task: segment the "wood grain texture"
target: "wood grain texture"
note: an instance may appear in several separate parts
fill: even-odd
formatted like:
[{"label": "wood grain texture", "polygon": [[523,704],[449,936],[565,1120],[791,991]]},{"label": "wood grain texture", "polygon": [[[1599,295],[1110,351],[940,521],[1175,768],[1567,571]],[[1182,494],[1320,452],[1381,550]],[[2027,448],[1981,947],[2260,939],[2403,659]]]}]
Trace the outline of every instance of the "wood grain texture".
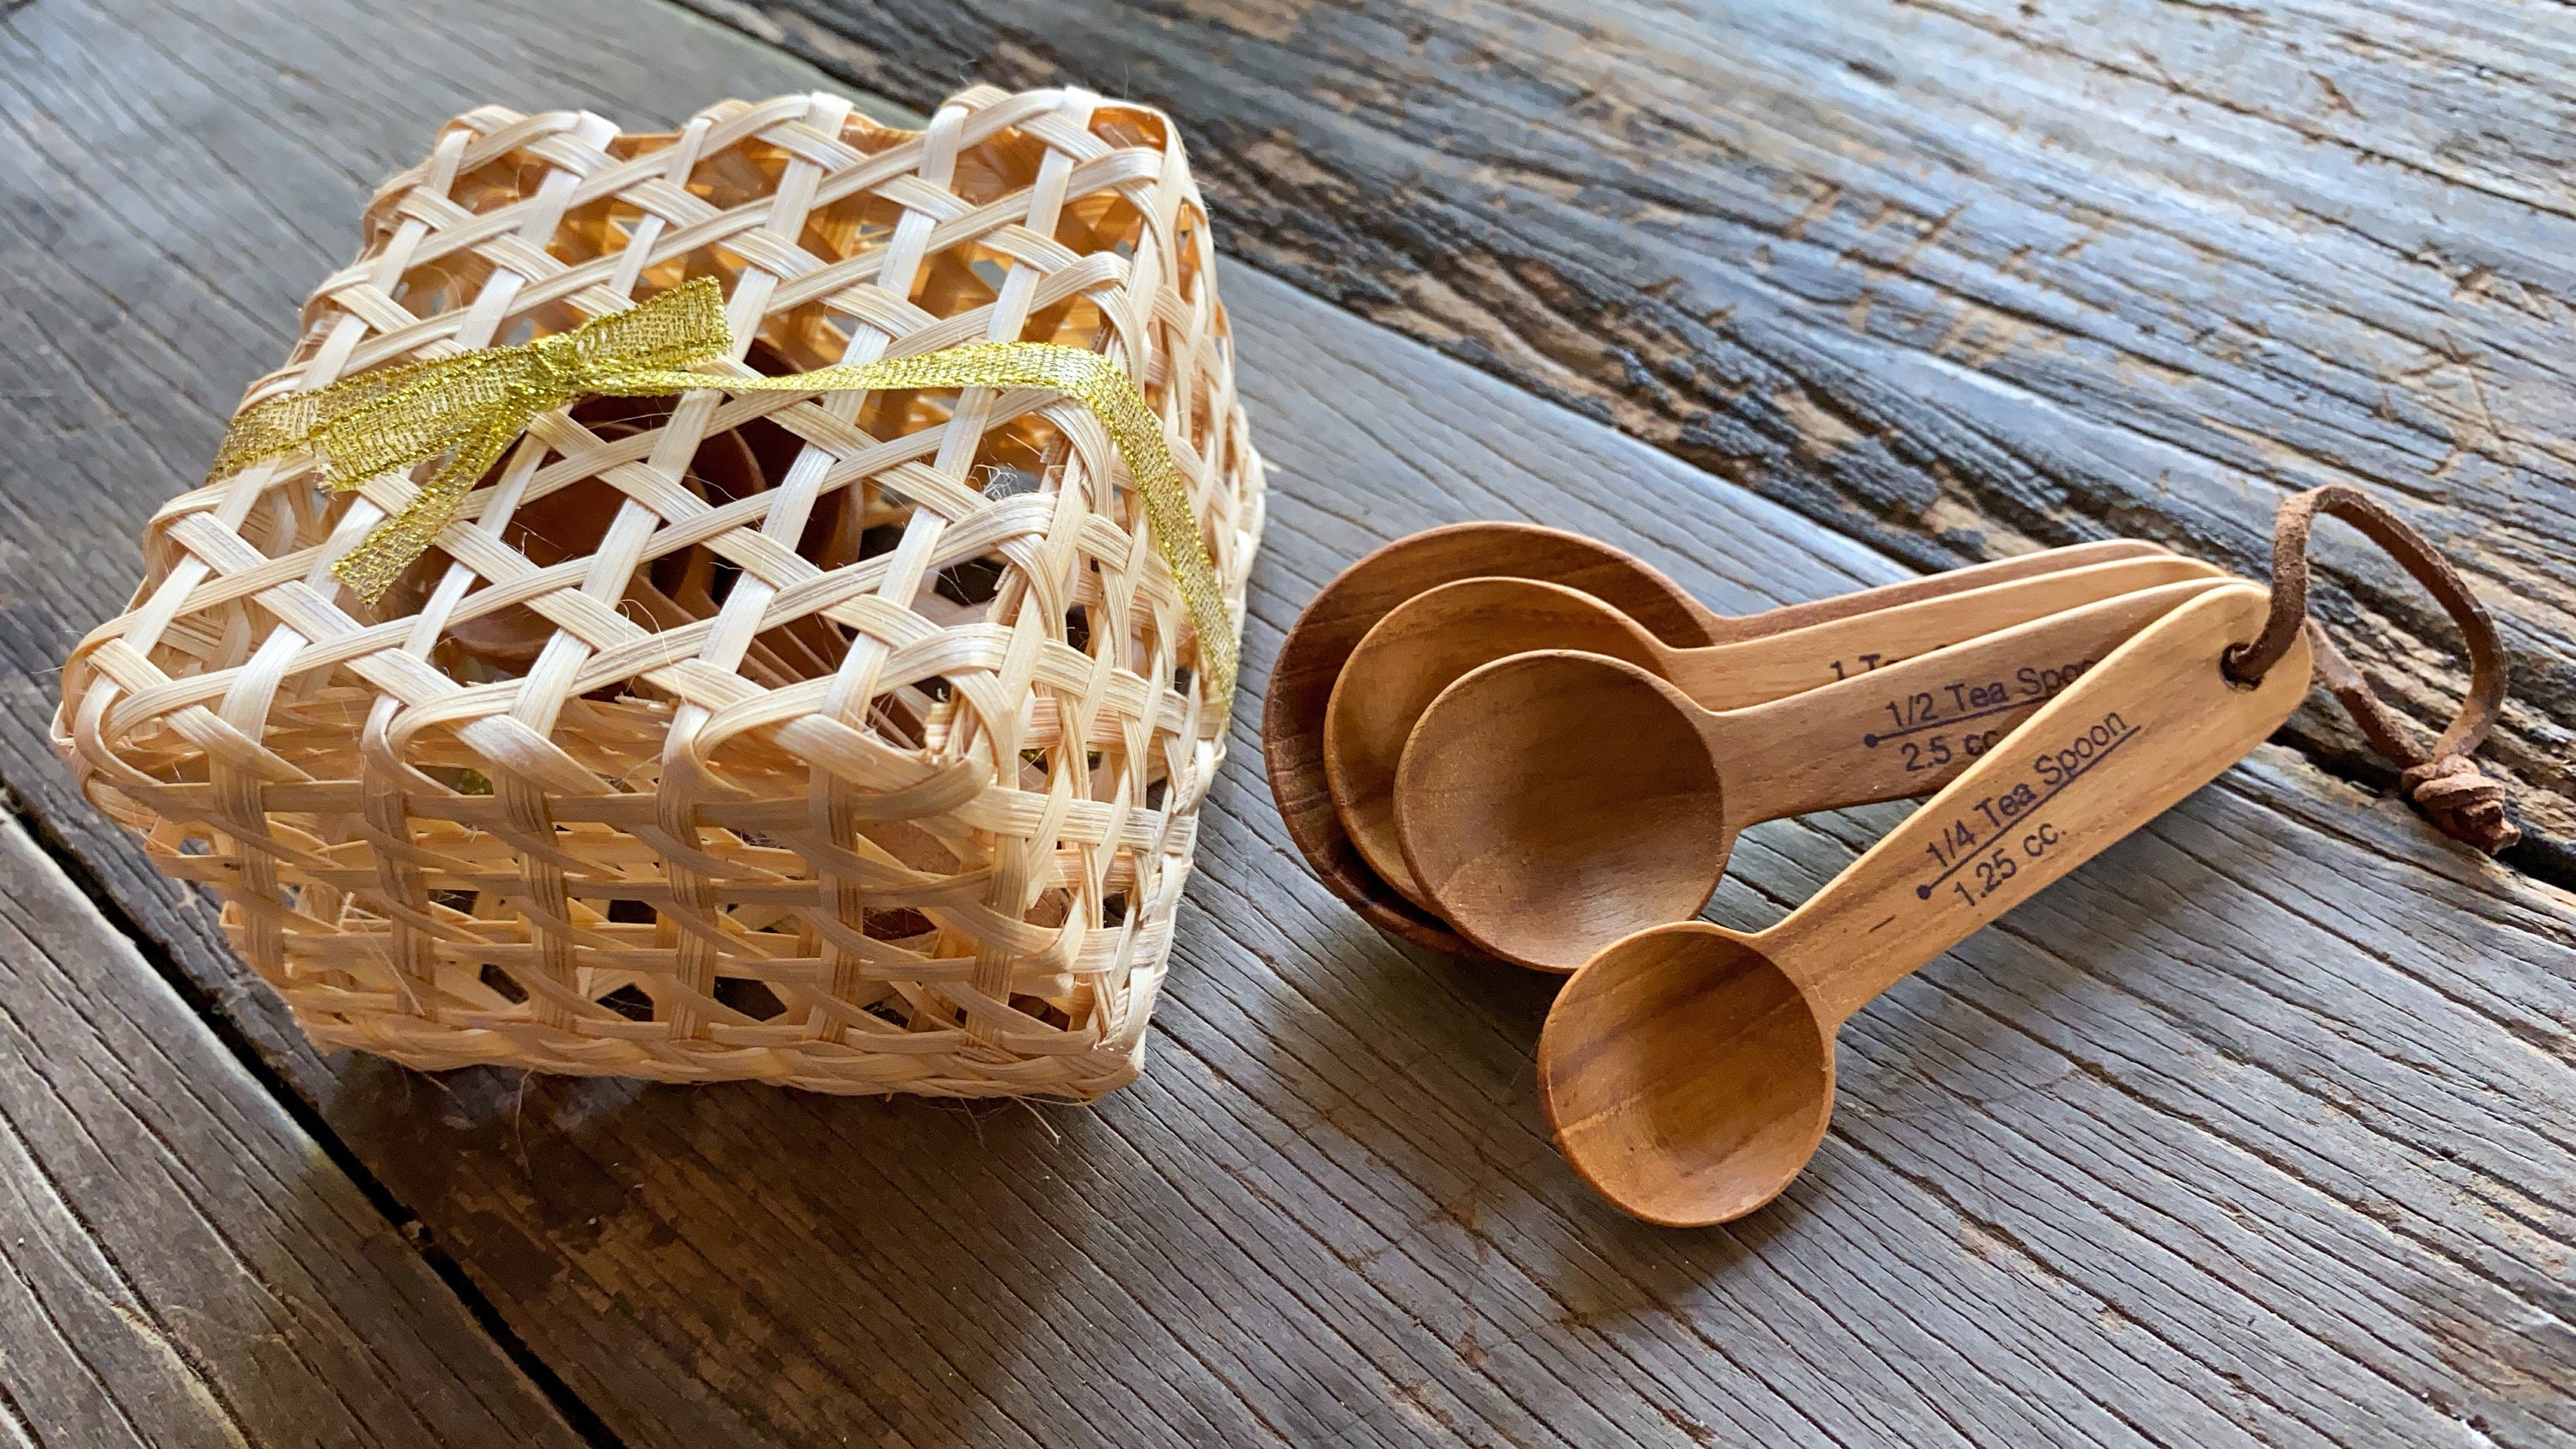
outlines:
[{"label": "wood grain texture", "polygon": [[[644,0],[295,0],[37,0],[0,24],[0,346],[81,366],[85,380],[6,388],[15,446],[3,456],[0,776],[486,1296],[624,1445],[1393,1445],[2576,1444],[2571,1122],[2576,1111],[2576,898],[2455,851],[2414,818],[2272,750],[1888,994],[1844,1030],[1836,1130],[1784,1202],[1724,1230],[1682,1235],[1631,1224],[1585,1190],[1547,1146],[1529,1072],[1549,982],[1392,947],[1306,876],[1260,781],[1255,711],[1239,708],[1143,1080],[1094,1109],[962,1108],[462,1072],[433,1079],[303,1050],[224,956],[207,922],[63,791],[39,736],[61,647],[121,602],[142,513],[194,478],[238,386],[284,348],[300,291],[340,255],[367,182],[298,139],[328,125],[390,169],[467,99],[582,103],[637,120],[809,84],[810,71]],[[1224,276],[1274,506],[1247,627],[1247,698],[1312,590],[1371,544],[1446,518],[1539,516],[1639,551],[1728,613],[1902,577],[1901,566],[1608,427],[1581,420],[1238,265]],[[1897,814],[1883,808],[1748,831],[1713,915],[1756,928],[1811,891]],[[184,224],[222,271],[180,268],[153,238]]]},{"label": "wood grain texture", "polygon": [[[2576,886],[2576,553],[2576,425],[2563,342],[2576,292],[2576,216],[2561,175],[2576,142],[2576,24],[2562,6],[2513,0],[1734,0],[1694,7],[1600,0],[1164,0],[1142,7],[1045,0],[691,0],[883,93],[923,103],[968,76],[1013,86],[1078,80],[1165,105],[1183,122],[1231,249],[1309,289],[1929,568],[2039,543],[2134,532],[2261,577],[2272,506],[2286,493],[2341,479],[2387,489],[2464,570],[2506,628],[2518,700],[2490,753],[2517,777],[2516,810],[2539,833],[2522,858]],[[2399,571],[2338,530],[2318,606],[2417,719],[2438,730],[2466,678],[2449,625]],[[2344,720],[2311,707],[2290,736],[2341,770],[2383,776]]]},{"label": "wood grain texture", "polygon": [[14,822],[0,823],[0,1061],[0,1241],[0,1426],[39,1446],[522,1445],[568,1448],[581,1442],[383,1217]]}]

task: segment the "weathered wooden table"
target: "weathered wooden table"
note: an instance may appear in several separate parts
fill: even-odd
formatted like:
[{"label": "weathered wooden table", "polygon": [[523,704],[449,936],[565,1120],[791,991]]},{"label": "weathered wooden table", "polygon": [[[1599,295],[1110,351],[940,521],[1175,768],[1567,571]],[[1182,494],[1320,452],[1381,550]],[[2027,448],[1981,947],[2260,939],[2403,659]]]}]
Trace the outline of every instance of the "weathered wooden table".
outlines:
[{"label": "weathered wooden table", "polygon": [[[2567,402],[2576,237],[2576,22],[2564,6],[2501,0],[1742,0],[1697,14],[1639,4],[1020,3],[650,0],[12,0],[0,14],[0,768],[15,809],[0,846],[0,1445],[2307,1444],[2576,1444],[2576,646],[2576,411]],[[1841,1109],[1818,1163],[1779,1205],[1721,1231],[1648,1230],[1590,1197],[1547,1147],[1526,1065],[1550,983],[1398,948],[1354,920],[1302,871],[1259,779],[1254,708],[1240,711],[1143,1080],[1094,1109],[979,1107],[401,1070],[308,1051],[184,900],[71,795],[44,742],[62,652],[125,596],[141,519],[198,475],[240,387],[282,355],[304,290],[347,253],[364,190],[476,101],[668,121],[716,98],[835,84],[921,107],[961,80],[1088,83],[1172,108],[1218,203],[1254,427],[1273,465],[1272,528],[1255,578],[1247,692],[1304,599],[1350,555],[1432,521],[1525,514],[1597,533],[1656,559],[1722,610],[1812,596],[1980,555],[2132,531],[2253,571],[2279,495],[2338,477],[2382,487],[2457,556],[2508,627],[2518,699],[2494,748],[2533,840],[2499,865],[2463,853],[2386,799],[2345,727],[2313,708],[2274,747],[1886,997],[1843,1033]],[[2419,717],[2437,718],[2461,682],[2431,604],[2339,534],[2321,608]],[[1775,918],[1895,817],[1879,809],[1756,830],[1711,914],[1739,925]]]}]

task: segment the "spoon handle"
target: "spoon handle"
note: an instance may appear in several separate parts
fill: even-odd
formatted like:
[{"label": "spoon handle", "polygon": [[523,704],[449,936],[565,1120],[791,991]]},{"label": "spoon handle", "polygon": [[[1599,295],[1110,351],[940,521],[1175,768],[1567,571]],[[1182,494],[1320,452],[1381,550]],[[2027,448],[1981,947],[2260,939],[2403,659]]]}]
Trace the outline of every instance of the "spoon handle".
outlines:
[{"label": "spoon handle", "polygon": [[2032,713],[2141,630],[2191,599],[2232,584],[2224,577],[2190,579],[2117,595],[1942,648],[1849,680],[1703,720],[1703,733],[1724,770],[1723,806],[1728,829],[1824,810],[1928,795],[1958,777]]},{"label": "spoon handle", "polygon": [[1867,674],[1901,660],[2127,592],[2193,578],[2223,577],[2221,571],[2206,563],[2172,554],[2118,560],[2056,571],[1895,606],[1736,643],[1662,653],[1666,678],[1704,708],[1721,711],[1747,707]]},{"label": "spoon handle", "polygon": [[1768,956],[1802,985],[1829,1032],[1884,990],[2223,772],[2276,729],[2307,695],[2311,664],[2304,636],[2253,689],[2235,688],[2220,672],[2223,652],[2261,633],[2269,598],[2259,586],[2230,584],[2189,601],[2134,636],[2041,709],[1793,914],[1755,939]]},{"label": "spoon handle", "polygon": [[[1720,644],[1793,630],[2014,580],[2125,559],[2173,556],[2165,547],[2141,539],[2118,538],[2064,546],[1925,575],[1864,590],[1738,616],[1717,618],[1705,644]],[[1600,592],[1577,580],[1558,580],[1590,592]],[[1655,630],[1661,637],[1672,639],[1667,631]]]}]

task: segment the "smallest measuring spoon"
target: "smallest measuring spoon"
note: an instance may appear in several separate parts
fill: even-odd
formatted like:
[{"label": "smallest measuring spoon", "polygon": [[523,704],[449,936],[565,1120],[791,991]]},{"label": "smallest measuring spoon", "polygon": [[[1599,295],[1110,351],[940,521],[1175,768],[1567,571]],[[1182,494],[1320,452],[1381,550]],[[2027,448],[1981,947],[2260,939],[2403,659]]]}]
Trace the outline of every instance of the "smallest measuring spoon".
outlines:
[{"label": "smallest measuring spoon", "polygon": [[1823,1138],[1834,1098],[1834,1040],[1841,1024],[1889,987],[2219,775],[2276,730],[2307,694],[2313,662],[2305,638],[2296,639],[2254,686],[2235,685],[2222,671],[2227,650],[2262,634],[2269,600],[2261,587],[2232,585],[2205,593],[2149,625],[2041,709],[1801,907],[1770,929],[1746,935],[1696,921],[1642,931],[1601,950],[1570,979],[1548,1013],[1536,1057],[1539,1091],[1560,1151],[1589,1183],[1630,1215],[1668,1226],[1701,1226],[1736,1219],[1770,1201],[1802,1171]]}]

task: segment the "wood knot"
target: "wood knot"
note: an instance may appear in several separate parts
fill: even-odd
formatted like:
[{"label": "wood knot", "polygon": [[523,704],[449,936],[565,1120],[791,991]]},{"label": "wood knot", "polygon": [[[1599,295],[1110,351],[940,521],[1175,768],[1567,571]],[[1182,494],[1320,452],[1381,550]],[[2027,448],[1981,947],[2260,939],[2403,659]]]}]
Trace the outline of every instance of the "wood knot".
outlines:
[{"label": "wood knot", "polygon": [[2446,835],[2492,855],[2519,842],[2521,832],[2505,817],[2503,783],[2483,774],[2469,758],[2455,752],[2404,770],[2401,784],[2411,801]]}]

